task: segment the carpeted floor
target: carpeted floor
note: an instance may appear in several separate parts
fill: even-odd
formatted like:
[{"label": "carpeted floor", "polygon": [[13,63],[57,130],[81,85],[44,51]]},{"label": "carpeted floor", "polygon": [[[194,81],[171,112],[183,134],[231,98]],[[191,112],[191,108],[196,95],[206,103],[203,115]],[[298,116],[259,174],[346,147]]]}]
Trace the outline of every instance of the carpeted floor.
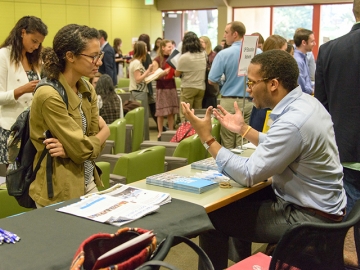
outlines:
[{"label": "carpeted floor", "polygon": [[[165,261],[169,263],[179,269],[184,270],[195,270],[197,269],[198,259],[197,254],[189,247],[185,244],[179,244],[178,246],[172,247],[170,252],[166,258]],[[266,246],[266,244],[254,243],[253,242],[252,249],[252,253],[263,252],[265,252]],[[191,240],[197,244],[198,244],[198,238],[194,238]],[[228,266],[230,266],[234,264],[235,263],[229,260],[229,262]],[[166,269],[164,268],[159,268],[162,269]]]}]

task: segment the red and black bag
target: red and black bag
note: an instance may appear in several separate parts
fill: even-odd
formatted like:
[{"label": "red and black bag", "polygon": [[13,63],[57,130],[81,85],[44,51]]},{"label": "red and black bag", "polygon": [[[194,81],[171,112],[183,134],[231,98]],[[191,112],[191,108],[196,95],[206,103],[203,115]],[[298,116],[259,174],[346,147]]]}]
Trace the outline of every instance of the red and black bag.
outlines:
[{"label": "red and black bag", "polygon": [[182,123],[177,130],[175,135],[174,135],[170,141],[171,142],[179,142],[186,138],[191,136],[195,134],[196,133],[195,129],[191,126],[190,122],[186,121],[187,122]]}]

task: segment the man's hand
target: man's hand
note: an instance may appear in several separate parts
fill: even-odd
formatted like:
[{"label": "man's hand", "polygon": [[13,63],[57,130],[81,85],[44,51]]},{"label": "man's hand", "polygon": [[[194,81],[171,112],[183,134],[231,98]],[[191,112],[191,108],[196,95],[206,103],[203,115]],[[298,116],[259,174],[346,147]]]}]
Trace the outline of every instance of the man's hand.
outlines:
[{"label": "man's hand", "polygon": [[204,118],[202,119],[198,118],[194,113],[194,109],[190,109],[190,105],[189,103],[181,102],[183,113],[187,120],[189,120],[192,126],[202,141],[207,141],[212,138],[211,132],[212,128],[211,121],[211,115],[213,107],[210,106],[207,110]]},{"label": "man's hand", "polygon": [[213,109],[213,113],[216,119],[218,119],[222,126],[226,128],[232,132],[239,134],[243,125],[245,124],[244,119],[242,113],[237,104],[237,102],[234,102],[234,104],[235,114],[232,114],[226,111],[222,106],[218,105],[219,110]]}]

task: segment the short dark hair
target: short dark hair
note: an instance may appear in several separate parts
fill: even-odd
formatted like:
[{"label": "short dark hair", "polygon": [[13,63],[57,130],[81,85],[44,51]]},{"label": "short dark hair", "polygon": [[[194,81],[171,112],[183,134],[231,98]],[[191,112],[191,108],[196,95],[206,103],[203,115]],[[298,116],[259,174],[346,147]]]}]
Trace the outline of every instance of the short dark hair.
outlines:
[{"label": "short dark hair", "polygon": [[289,92],[296,88],[298,84],[297,82],[299,74],[298,66],[296,60],[290,54],[285,51],[281,50],[270,50],[260,54],[253,56],[255,57],[251,60],[251,64],[257,64],[261,66],[260,68],[261,78],[277,78],[281,85]]},{"label": "short dark hair", "polygon": [[106,42],[108,37],[108,36],[106,32],[104,30],[100,30],[98,31],[99,33],[99,38],[103,37]]},{"label": "short dark hair", "polygon": [[356,20],[359,20],[360,18],[360,0],[354,0],[353,5],[353,13],[355,17]]},{"label": "short dark hair", "polygon": [[289,53],[291,53],[294,49],[293,45],[292,44],[288,42],[287,45],[286,51]]},{"label": "short dark hair", "polygon": [[228,24],[230,24],[230,29],[232,33],[237,32],[239,36],[239,37],[243,37],[244,36],[246,32],[246,28],[244,24],[242,22],[238,21],[234,21]]},{"label": "short dark hair", "polygon": [[43,66],[44,72],[46,76],[52,79],[58,79],[60,73],[64,71],[66,66],[66,53],[70,51],[75,55],[78,55],[84,51],[90,40],[99,38],[99,32],[95,28],[91,28],[85,25],[81,26],[76,24],[69,24],[60,29],[56,34],[53,41],[53,48],[44,48],[41,54],[41,57],[43,61]]},{"label": "short dark hair", "polygon": [[303,40],[307,42],[309,38],[310,35],[313,34],[313,31],[307,29],[301,28],[300,28],[295,31],[295,33],[293,39],[296,46],[297,47],[299,47],[301,44]]},{"label": "short dark hair", "polygon": [[193,32],[189,31],[184,36],[182,46],[182,54],[187,53],[185,52],[195,53],[203,51],[203,49],[200,43],[200,41],[197,35]]},{"label": "short dark hair", "polygon": [[[11,46],[10,61],[15,63],[15,66],[18,66],[21,61],[23,45],[22,38],[22,30],[24,29],[28,34],[31,33],[33,34],[37,32],[45,37],[48,33],[47,27],[40,18],[33,16],[24,16],[19,20],[11,31],[9,35],[5,40],[0,46],[0,48]],[[26,56],[30,65],[36,69],[40,68],[39,67],[39,63],[40,55],[42,48],[42,44],[40,43],[39,47],[31,53],[26,53]]]}]

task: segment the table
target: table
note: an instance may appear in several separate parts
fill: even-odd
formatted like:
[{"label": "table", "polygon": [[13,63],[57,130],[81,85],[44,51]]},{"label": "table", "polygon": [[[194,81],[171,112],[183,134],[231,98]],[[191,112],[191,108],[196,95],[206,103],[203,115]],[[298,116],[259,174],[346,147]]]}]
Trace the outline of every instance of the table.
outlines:
[{"label": "table", "polygon": [[[93,234],[101,232],[109,233],[113,233],[117,231],[119,227],[107,224],[100,223],[75,216],[55,211],[59,207],[78,201],[78,199],[74,199],[63,203],[28,212],[8,218],[0,219],[0,227],[18,234],[21,238],[21,241],[15,244],[3,244],[0,248],[0,269],[69,269],[72,260],[75,253],[81,242]],[[158,242],[170,233],[186,236],[190,238],[196,236],[202,232],[213,229],[213,227],[203,207],[187,202],[173,199],[171,203],[161,206],[157,212],[127,224],[124,226],[131,227],[140,227],[146,229],[153,229],[157,236]]]},{"label": "table", "polygon": [[[170,194],[172,198],[180,199],[186,201],[203,206],[207,213],[214,211],[231,203],[238,200],[250,195],[272,184],[270,179],[263,182],[258,183],[250,188],[244,187],[232,180],[231,181],[232,188],[226,189],[219,187],[205,192],[201,194],[197,194],[189,192],[168,188],[147,184],[146,185],[146,180],[137,181],[128,185],[140,188],[162,192],[165,192]],[[190,164],[181,168],[177,169],[172,172],[182,176],[191,176],[198,172],[202,170],[192,169]],[[239,155],[249,157],[254,151],[253,149],[248,149]]]},{"label": "table", "polygon": [[[65,202],[0,220],[0,227],[18,234],[22,239],[18,244],[5,244],[0,247],[0,269],[69,269],[73,257],[81,242],[91,235],[100,232],[113,233],[119,228],[112,225],[101,223],[55,211],[59,207],[76,202],[80,199],[75,199]],[[251,194],[271,184],[271,181],[265,181],[250,188],[243,187],[232,181],[233,188],[229,189],[216,188],[202,194],[198,194],[150,185],[146,184],[145,179],[131,184],[132,186],[170,193],[172,198],[172,203],[161,206],[158,212],[149,215],[125,225],[129,227],[138,227],[154,230],[157,235],[158,241],[164,238],[170,233],[186,236],[190,238],[198,235],[202,232],[214,229],[206,213],[213,211]],[[189,177],[200,170],[191,169],[191,164],[173,172]],[[250,156],[253,151],[247,150],[241,155]]]}]

